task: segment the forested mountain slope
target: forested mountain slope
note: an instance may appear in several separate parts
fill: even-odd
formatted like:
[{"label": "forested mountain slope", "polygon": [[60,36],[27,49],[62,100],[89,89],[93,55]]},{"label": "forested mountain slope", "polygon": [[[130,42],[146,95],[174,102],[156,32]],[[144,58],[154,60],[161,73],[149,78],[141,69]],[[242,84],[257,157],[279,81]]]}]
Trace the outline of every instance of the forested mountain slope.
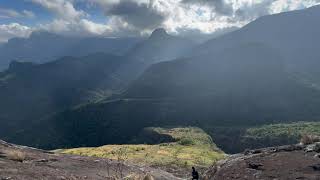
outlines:
[{"label": "forested mountain slope", "polygon": [[317,35],[320,31],[320,22],[318,19],[320,16],[320,6],[314,6],[307,9],[287,12],[278,14],[261,17],[240,29],[209,41],[197,47],[195,51],[192,51],[192,55],[196,54],[217,53],[224,49],[249,43],[263,43],[277,50],[283,55],[285,62],[285,67],[302,81],[309,84],[318,85],[320,84],[320,75],[318,70],[320,55],[319,48],[320,37]]},{"label": "forested mountain slope", "polygon": [[[128,64],[130,60],[123,57],[100,53],[96,53],[81,58],[65,57],[48,63],[42,64],[24,63],[15,61],[10,64],[10,68],[6,71],[0,74],[0,119],[2,123],[1,132],[4,135],[9,135],[21,130],[35,122],[39,121],[43,118],[48,117],[58,112],[77,105],[85,103],[93,102],[110,95],[114,93],[118,93],[129,83],[130,79],[123,79],[119,78],[116,71],[124,64]],[[5,126],[10,126],[10,133],[3,130],[8,130]]]}]

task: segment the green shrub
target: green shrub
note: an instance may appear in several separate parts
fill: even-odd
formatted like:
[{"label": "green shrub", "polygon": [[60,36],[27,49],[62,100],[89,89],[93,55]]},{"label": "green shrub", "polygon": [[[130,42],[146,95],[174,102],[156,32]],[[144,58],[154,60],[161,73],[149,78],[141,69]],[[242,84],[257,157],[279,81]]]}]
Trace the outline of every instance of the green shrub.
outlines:
[{"label": "green shrub", "polygon": [[181,145],[187,146],[192,145],[196,144],[195,143],[192,139],[188,138],[185,138],[181,139],[178,143]]}]

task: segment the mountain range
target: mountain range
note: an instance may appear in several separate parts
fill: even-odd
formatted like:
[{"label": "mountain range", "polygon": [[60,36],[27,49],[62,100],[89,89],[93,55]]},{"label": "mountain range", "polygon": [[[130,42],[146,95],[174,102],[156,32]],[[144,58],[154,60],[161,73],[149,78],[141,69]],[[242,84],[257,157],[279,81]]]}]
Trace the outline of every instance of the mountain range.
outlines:
[{"label": "mountain range", "polygon": [[11,39],[6,43],[0,46],[0,70],[3,70],[7,68],[11,61],[24,61],[38,63],[42,63],[49,62],[55,60],[64,56],[70,56],[79,57],[88,55],[88,54],[100,52],[107,53],[111,53],[117,55],[122,55],[139,42],[143,40],[142,38],[108,38],[90,37],[86,38],[80,37],[67,37],[43,31],[35,31],[27,38],[15,38]]},{"label": "mountain range", "polygon": [[[157,57],[161,59],[155,59],[149,62],[140,60],[146,58],[142,55],[138,54],[132,59],[127,53],[120,55],[113,55],[125,50],[124,46],[130,46],[131,40],[126,39],[86,39],[85,44],[79,43],[72,46],[74,50],[68,52],[77,52],[84,53],[99,49],[103,52],[97,53],[92,53],[88,55],[80,57],[74,56],[65,56],[53,61],[45,62],[38,62],[37,60],[29,62],[19,61],[12,61],[9,65],[8,69],[0,73],[0,92],[1,102],[0,119],[5,125],[0,128],[2,136],[14,135],[17,132],[24,132],[24,127],[32,127],[33,124],[64,110],[83,104],[88,104],[121,92],[152,63],[163,60],[158,55],[158,49],[163,55],[163,59],[174,57],[171,51],[182,52],[186,46],[179,41],[187,41],[167,34],[164,30],[159,29],[154,32],[150,38],[143,40],[133,48],[142,51],[147,51],[148,44],[155,44],[159,41],[157,48],[149,49],[148,57]],[[48,33],[39,33],[35,32],[29,39],[23,40],[25,43],[17,43],[18,46],[23,46],[27,44],[34,49],[38,49],[42,42],[44,47],[52,46],[56,41],[56,46],[64,40],[62,37]],[[41,54],[35,53],[34,59],[43,58]],[[11,40],[4,46],[7,48],[12,45]],[[110,51],[114,54],[108,54],[102,49],[107,47],[106,51]],[[167,48],[172,42],[176,45],[169,49]],[[99,42],[106,43],[113,48],[98,43]],[[44,55],[50,56],[54,54],[49,54],[44,51]],[[157,34],[159,30],[163,34]],[[27,50],[22,48],[20,52]],[[129,54],[134,53],[131,49]],[[70,45],[65,43],[64,47]],[[32,52],[26,51],[32,55]],[[157,36],[156,40],[153,36]],[[44,40],[48,40],[47,44]],[[14,51],[14,47],[10,50]],[[178,52],[175,56],[178,57]]]}]

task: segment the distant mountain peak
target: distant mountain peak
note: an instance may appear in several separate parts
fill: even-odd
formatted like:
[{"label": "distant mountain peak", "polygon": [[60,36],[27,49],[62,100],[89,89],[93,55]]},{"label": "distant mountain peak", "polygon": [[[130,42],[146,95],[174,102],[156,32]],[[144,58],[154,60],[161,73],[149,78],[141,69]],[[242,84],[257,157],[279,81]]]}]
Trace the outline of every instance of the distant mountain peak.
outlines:
[{"label": "distant mountain peak", "polygon": [[150,39],[159,39],[164,38],[170,36],[166,31],[164,28],[157,28],[159,29],[155,29],[152,33],[150,37]]}]

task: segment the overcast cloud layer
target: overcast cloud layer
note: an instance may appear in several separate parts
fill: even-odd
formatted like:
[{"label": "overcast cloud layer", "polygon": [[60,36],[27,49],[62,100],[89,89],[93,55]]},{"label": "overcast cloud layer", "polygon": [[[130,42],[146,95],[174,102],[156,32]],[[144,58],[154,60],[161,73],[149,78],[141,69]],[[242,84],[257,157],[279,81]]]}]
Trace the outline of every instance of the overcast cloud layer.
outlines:
[{"label": "overcast cloud layer", "polygon": [[[115,36],[144,35],[150,33],[154,28],[162,27],[172,34],[190,35],[219,33],[242,26],[255,19],[260,16],[305,8],[315,5],[320,4],[320,0],[23,0],[38,6],[51,13],[53,18],[49,21],[44,23],[37,23],[37,15],[32,10],[20,10],[0,8],[0,18],[12,19],[12,22],[5,24],[0,24],[0,41],[5,41],[13,37],[27,37],[33,30],[45,30],[65,35],[88,36]],[[96,21],[90,9],[102,12],[105,18],[105,22]],[[31,26],[15,22],[16,18],[34,19],[35,23]]]}]

